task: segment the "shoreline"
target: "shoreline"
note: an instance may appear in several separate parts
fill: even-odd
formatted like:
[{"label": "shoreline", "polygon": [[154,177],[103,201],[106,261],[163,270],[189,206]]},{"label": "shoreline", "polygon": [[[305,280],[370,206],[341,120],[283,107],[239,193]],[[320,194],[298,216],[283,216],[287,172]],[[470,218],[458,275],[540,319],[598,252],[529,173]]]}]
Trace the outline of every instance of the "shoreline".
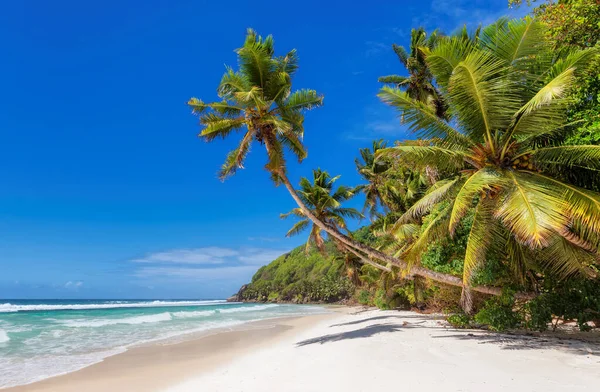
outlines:
[{"label": "shoreline", "polygon": [[[0,389],[9,392],[62,391],[68,392],[73,391],[100,392],[112,389],[121,390],[124,384],[136,385],[134,389],[127,388],[127,390],[159,391],[200,372],[211,369],[233,359],[249,349],[272,343],[293,330],[308,327],[318,320],[331,319],[342,312],[334,311],[329,313],[274,318],[249,322],[231,327],[223,327],[196,333],[183,340],[171,342],[167,339],[131,347],[122,352],[107,357],[98,362],[73,371],[25,384]],[[153,374],[152,380],[146,380],[140,369]]]}]

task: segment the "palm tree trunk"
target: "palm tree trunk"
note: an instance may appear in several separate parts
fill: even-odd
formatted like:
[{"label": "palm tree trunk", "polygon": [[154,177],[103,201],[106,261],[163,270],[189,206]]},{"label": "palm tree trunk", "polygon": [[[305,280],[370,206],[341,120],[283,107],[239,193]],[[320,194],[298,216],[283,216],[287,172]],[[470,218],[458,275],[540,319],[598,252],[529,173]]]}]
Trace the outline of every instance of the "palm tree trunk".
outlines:
[{"label": "palm tree trunk", "polygon": [[[302,201],[287,177],[284,170],[282,169],[276,173],[283,183],[292,197],[306,216],[316,225],[327,232],[331,236],[345,245],[370,257],[390,264],[405,270],[409,269],[407,263],[355,240],[343,234],[334,228],[318,219],[306,205]],[[437,282],[459,287],[464,287],[462,278],[447,274],[437,272],[418,266],[413,266],[410,270],[411,274],[421,276]],[[498,296],[502,294],[501,288],[489,286],[477,286],[468,288],[470,290],[486,294]],[[515,296],[519,298],[531,298],[535,295],[531,293],[519,293]]]},{"label": "palm tree trunk", "polygon": [[347,251],[353,254],[359,258],[363,264],[367,264],[382,271],[387,272],[391,272],[391,268],[379,264],[373,261],[366,257],[347,245],[343,243],[341,243],[342,248]]},{"label": "palm tree trunk", "polygon": [[424,293],[425,285],[425,280],[420,276],[415,276],[413,282],[414,287],[415,307],[421,310],[425,307]]}]

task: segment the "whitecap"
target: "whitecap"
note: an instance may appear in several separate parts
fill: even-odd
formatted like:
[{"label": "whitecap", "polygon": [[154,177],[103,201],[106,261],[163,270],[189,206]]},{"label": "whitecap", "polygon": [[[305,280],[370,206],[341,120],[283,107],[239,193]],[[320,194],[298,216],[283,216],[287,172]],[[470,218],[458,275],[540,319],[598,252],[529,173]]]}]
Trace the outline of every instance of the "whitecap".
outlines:
[{"label": "whitecap", "polygon": [[111,319],[99,319],[83,320],[83,319],[59,321],[59,323],[69,327],[90,327],[90,328],[121,324],[127,324],[132,325],[168,321],[172,320],[171,314],[168,311],[163,313],[148,315]]},{"label": "whitecap", "polygon": [[171,312],[172,316],[179,318],[188,318],[201,317],[205,317],[213,315],[217,312],[212,310],[210,311],[189,311]]},{"label": "whitecap", "polygon": [[10,339],[8,335],[4,330],[0,330],[0,343],[5,343],[9,341]]},{"label": "whitecap", "polygon": [[247,306],[234,308],[226,309],[219,309],[218,312],[223,313],[228,313],[247,312],[258,311],[279,306],[280,305],[272,304],[267,304],[269,305],[265,305]]}]

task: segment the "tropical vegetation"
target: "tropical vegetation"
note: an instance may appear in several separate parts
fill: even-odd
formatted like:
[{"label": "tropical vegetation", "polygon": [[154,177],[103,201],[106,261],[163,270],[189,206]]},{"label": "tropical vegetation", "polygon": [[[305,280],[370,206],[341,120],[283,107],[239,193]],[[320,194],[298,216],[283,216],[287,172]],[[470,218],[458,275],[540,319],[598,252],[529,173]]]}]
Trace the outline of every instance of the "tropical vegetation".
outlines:
[{"label": "tropical vegetation", "polygon": [[[539,4],[532,16],[517,20],[503,19],[470,33],[466,28],[451,36],[414,28],[409,49],[392,46],[407,74],[380,77],[383,84],[378,98],[396,110],[401,122],[415,134],[414,140],[396,142],[374,141],[371,148],[361,149],[355,163],[363,183],[355,187],[337,185],[338,179],[319,169],[313,171],[312,181],[303,177],[297,190],[287,178],[285,151],[290,151],[300,162],[307,156],[302,140],[305,111],[321,106],[324,98],[313,90],[292,90],[292,79],[298,68],[296,51],[277,57],[272,36],[264,38],[249,30],[243,46],[237,50],[239,69],[227,68],[217,90],[221,101],[206,103],[194,97],[188,102],[200,119],[200,138],[210,141],[244,131],[239,146],[228,155],[220,173],[222,180],[241,168],[253,142],[265,147],[267,157],[265,168],[277,186],[282,183],[299,206],[281,217],[295,216],[298,220],[286,234],[292,236],[310,228],[308,243],[259,270],[242,295],[246,300],[331,301],[350,299],[384,308],[410,306],[458,312],[450,319],[458,326],[485,324],[494,329],[525,328],[544,330],[560,319],[577,319],[581,330],[600,320],[600,169],[599,36],[600,22],[590,9],[593,0],[576,0]],[[348,231],[348,219],[360,221],[366,213],[371,220],[357,232]],[[363,213],[342,204],[359,195],[364,197]],[[575,29],[567,31],[560,24],[573,18]]]}]

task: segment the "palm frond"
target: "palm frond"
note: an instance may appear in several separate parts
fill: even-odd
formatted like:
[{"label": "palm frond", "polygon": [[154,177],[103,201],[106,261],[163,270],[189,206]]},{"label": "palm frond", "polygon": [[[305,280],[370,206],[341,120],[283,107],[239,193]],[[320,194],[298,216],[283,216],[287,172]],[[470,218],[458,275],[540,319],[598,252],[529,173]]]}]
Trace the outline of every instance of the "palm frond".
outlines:
[{"label": "palm frond", "polygon": [[393,51],[395,52],[397,56],[401,63],[405,66],[407,65],[407,61],[409,57],[409,56],[405,48],[399,45],[393,44],[392,45]]},{"label": "palm frond", "polygon": [[378,82],[388,84],[392,84],[398,86],[406,84],[410,82],[410,78],[398,75],[386,75],[388,76],[383,76],[378,78]]},{"label": "palm frond", "polygon": [[401,160],[410,166],[418,168],[432,167],[444,170],[460,170],[464,165],[464,158],[468,155],[463,151],[433,146],[403,145],[402,145],[379,150],[376,155],[380,156],[396,158]]},{"label": "palm frond", "polygon": [[247,76],[248,80],[254,87],[258,87],[262,90],[266,85],[269,76],[273,71],[277,64],[272,58],[273,52],[273,41],[272,36],[268,36],[263,40],[262,36],[257,36],[254,31],[249,30],[243,47],[237,50],[239,66],[242,73]]},{"label": "palm frond", "polygon": [[[409,222],[414,221],[430,211],[433,206],[445,199],[454,187],[460,184],[459,181],[459,177],[452,179],[439,181],[432,185],[425,195],[411,206],[398,220],[394,226],[394,227],[403,225]],[[393,227],[392,230],[396,230]]]},{"label": "palm frond", "polygon": [[473,44],[468,40],[461,39],[460,37],[449,37],[441,40],[432,50],[424,48],[423,51],[426,56],[426,61],[437,83],[441,86],[444,91],[448,90],[450,78],[454,70],[458,65],[473,49]]},{"label": "palm frond", "polygon": [[236,93],[245,92],[251,90],[252,86],[246,75],[242,72],[235,72],[231,67],[226,67],[226,71],[222,78],[217,90],[218,96],[227,99],[233,98]]},{"label": "palm frond", "polygon": [[446,207],[423,226],[417,240],[413,242],[404,254],[406,260],[409,268],[419,262],[420,262],[422,254],[425,252],[430,245],[447,237],[448,233],[447,229],[451,211],[450,207]]},{"label": "palm frond", "polygon": [[518,65],[519,60],[526,60],[536,55],[540,52],[541,46],[547,45],[545,38],[546,28],[539,22],[529,17],[524,19],[517,19],[513,20],[501,19],[499,23],[494,24],[483,30],[480,36],[480,41],[484,47],[506,62],[507,65]]},{"label": "palm frond", "polygon": [[539,181],[544,188],[546,193],[550,194],[554,197],[563,200],[564,204],[564,211],[581,223],[583,232],[582,237],[587,239],[591,236],[584,233],[589,230],[591,233],[600,234],[600,194],[571,185],[560,181],[554,178],[546,176],[542,174],[533,172],[526,172],[532,177]]},{"label": "palm frond", "polygon": [[510,122],[513,114],[519,107],[518,97],[511,93],[514,83],[508,78],[503,77],[504,65],[502,61],[495,58],[489,53],[477,50],[472,52],[456,66],[450,78],[448,90],[452,106],[456,112],[461,125],[474,140],[485,140],[493,149],[494,141],[493,133],[498,129],[505,129]]},{"label": "palm frond", "polygon": [[415,133],[420,137],[428,139],[433,138],[438,138],[447,140],[452,143],[452,147],[463,148],[469,147],[472,143],[467,137],[439,117],[431,107],[410,97],[407,93],[396,88],[385,86],[379,92],[378,97],[384,102],[396,108],[400,113],[403,118],[404,123],[408,125],[410,130]]},{"label": "palm frond", "polygon": [[598,256],[582,249],[582,248],[571,243],[562,237],[556,236],[551,243],[547,247],[540,250],[539,253],[538,261],[542,267],[553,275],[563,278],[567,278],[576,275],[590,276],[592,273],[589,267],[593,265],[597,265],[599,261]]},{"label": "palm frond", "polygon": [[318,94],[315,90],[303,89],[294,92],[290,95],[285,104],[285,110],[308,110],[319,107],[323,104],[323,96]]},{"label": "palm frond", "polygon": [[539,166],[543,165],[558,166],[565,168],[583,168],[598,171],[600,170],[600,146],[594,145],[576,145],[572,146],[562,146],[541,148],[531,151],[532,160]]},{"label": "palm frond", "polygon": [[253,134],[249,130],[244,136],[238,147],[227,155],[225,163],[222,166],[219,172],[219,179],[224,180],[229,176],[235,174],[238,168],[243,168],[243,163],[250,149],[250,146],[253,139]]},{"label": "palm frond", "polygon": [[530,174],[506,170],[504,175],[512,182],[511,187],[507,189],[496,212],[496,217],[500,218],[504,224],[520,243],[533,248],[541,248],[549,245],[551,239],[557,231],[566,226],[568,219],[565,213],[567,210],[565,200],[553,194],[547,192],[545,185],[536,180]]},{"label": "palm frond", "polygon": [[306,216],[302,210],[303,209],[298,208],[294,208],[289,212],[284,214],[280,214],[280,218],[283,219],[285,219],[292,215],[297,217],[306,218]]},{"label": "palm frond", "polygon": [[[480,198],[484,197],[485,193],[501,187],[507,183],[506,178],[496,171],[488,168],[484,168],[479,170],[467,178],[462,185],[455,198],[449,223],[449,231],[451,236],[453,236],[458,225],[468,210]],[[477,204],[481,204],[481,199]]]},{"label": "palm frond", "polygon": [[305,219],[295,223],[290,230],[286,233],[286,237],[289,237],[297,235],[309,227],[310,223],[309,219]]},{"label": "palm frond", "polygon": [[494,241],[502,240],[503,237],[501,227],[498,221],[494,217],[494,201],[488,198],[481,201],[475,209],[475,214],[468,238],[463,267],[463,284],[470,285],[473,273],[486,259],[487,253],[490,246]]},{"label": "palm frond", "polygon": [[232,118],[226,118],[210,113],[201,114],[200,122],[204,127],[198,136],[209,142],[219,137],[224,138],[228,136],[231,132],[241,128],[246,124],[244,117]]}]

